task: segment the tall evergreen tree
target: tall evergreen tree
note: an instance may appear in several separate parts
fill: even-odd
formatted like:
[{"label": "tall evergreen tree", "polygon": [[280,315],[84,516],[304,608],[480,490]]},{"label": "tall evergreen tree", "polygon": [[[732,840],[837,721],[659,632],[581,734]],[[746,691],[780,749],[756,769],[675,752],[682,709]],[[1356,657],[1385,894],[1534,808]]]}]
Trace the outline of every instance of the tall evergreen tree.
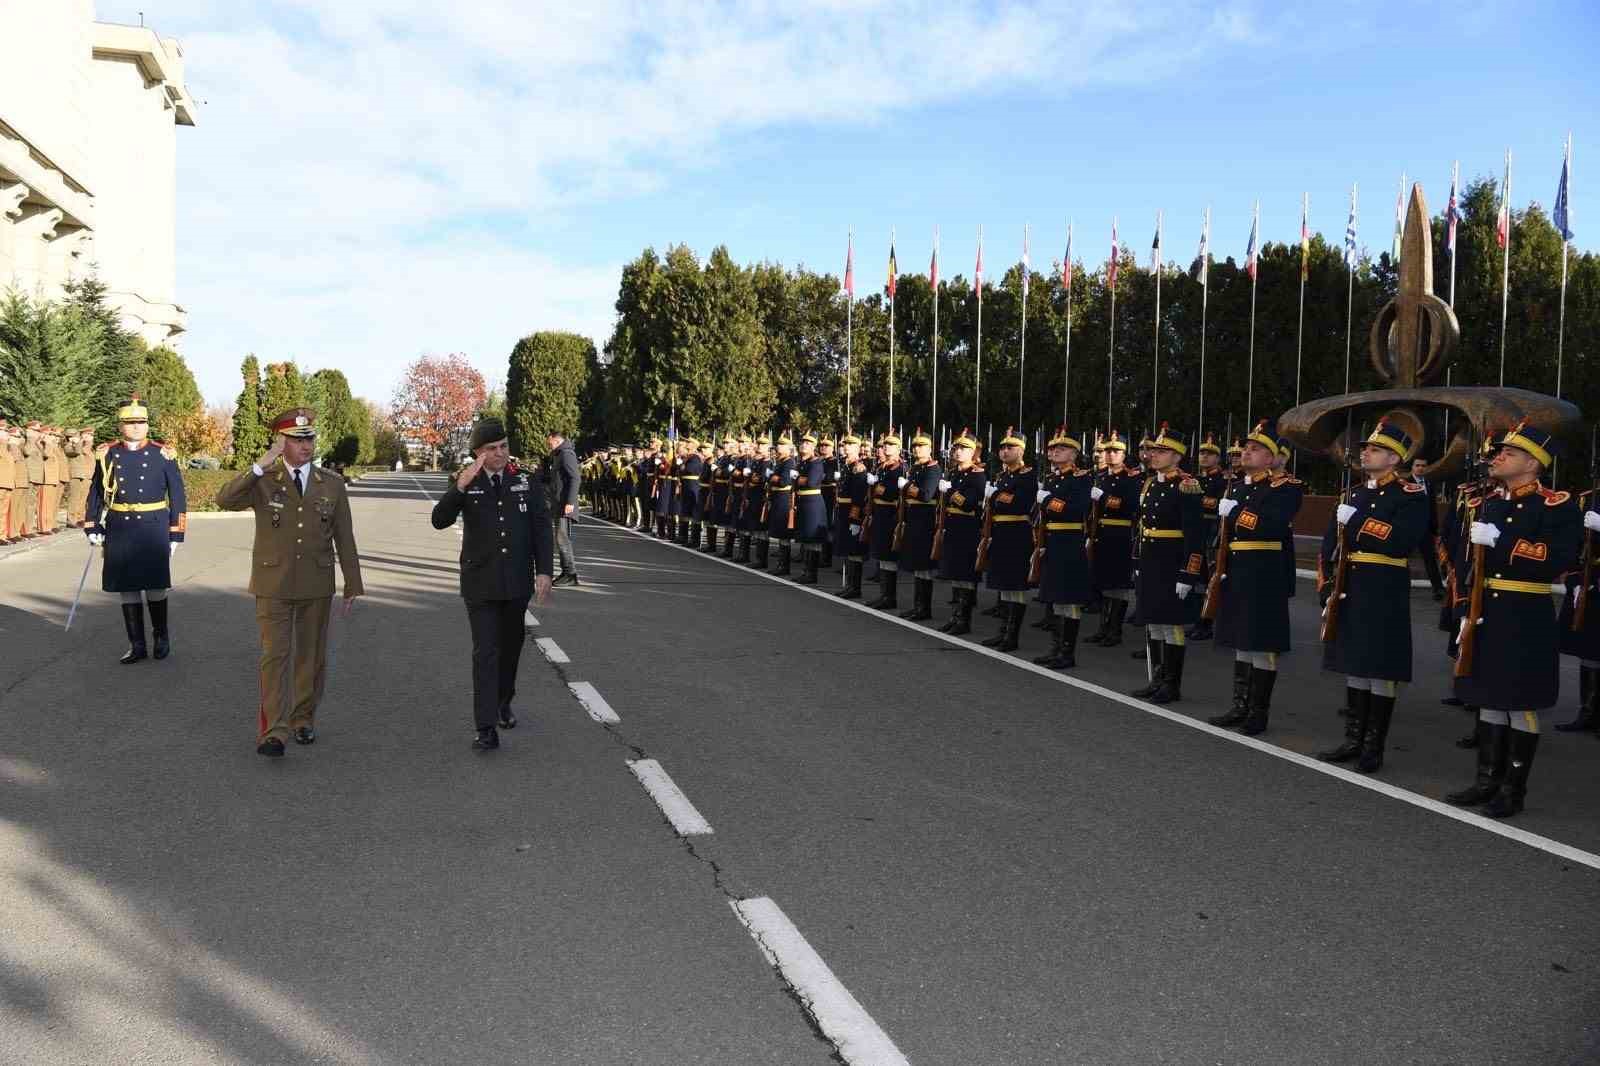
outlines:
[{"label": "tall evergreen tree", "polygon": [[262,387],[260,367],[256,356],[250,353],[241,364],[242,387],[235,404],[232,431],[233,450],[232,465],[236,469],[248,466],[269,448],[269,435],[261,407]]}]

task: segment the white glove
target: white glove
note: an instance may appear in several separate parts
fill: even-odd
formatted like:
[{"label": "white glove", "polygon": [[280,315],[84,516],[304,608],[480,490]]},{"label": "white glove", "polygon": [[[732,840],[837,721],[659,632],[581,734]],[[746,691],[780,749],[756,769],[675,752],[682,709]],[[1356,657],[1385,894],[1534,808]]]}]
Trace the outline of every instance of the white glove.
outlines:
[{"label": "white glove", "polygon": [[1598,532],[1600,532],[1600,512],[1592,511],[1585,512],[1584,518],[1584,525],[1586,529]]},{"label": "white glove", "polygon": [[101,546],[104,542],[104,534],[96,532],[88,534],[88,541],[93,546]]},{"label": "white glove", "polygon": [[1091,490],[1091,498],[1095,501],[1100,500],[1105,494],[1101,488],[1097,487],[1093,487]]},{"label": "white glove", "polygon": [[751,474],[751,469],[748,465],[742,468],[742,474],[747,477]]},{"label": "white glove", "polygon": [[852,537],[859,537],[863,528],[858,524],[851,524],[849,528]]},{"label": "white glove", "polygon": [[941,479],[939,482],[939,488],[940,492],[948,492],[952,487],[952,483],[946,479]]},{"label": "white glove", "polygon": [[896,487],[902,489],[906,487],[908,483],[908,479],[902,476],[897,478],[896,483]]},{"label": "white glove", "polygon": [[991,483],[992,484],[986,484],[984,492],[985,499],[987,499],[993,495],[997,490],[997,486]]},{"label": "white glove", "polygon": [[1571,597],[1574,608],[1576,607],[1582,591],[1582,586],[1577,584],[1571,591]]},{"label": "white glove", "polygon": [[1461,620],[1458,629],[1457,642],[1458,646],[1464,638],[1467,629],[1468,619],[1464,617]]},{"label": "white glove", "polygon": [[1336,518],[1339,525],[1345,525],[1357,513],[1357,509],[1351,505],[1342,503],[1338,505],[1336,512]]},{"label": "white glove", "polygon": [[174,557],[180,545],[179,542],[170,542],[170,547],[169,558]]},{"label": "white glove", "polygon": [[795,469],[790,469],[787,475],[789,479],[794,479],[798,477],[798,471]]},{"label": "white glove", "polygon": [[1219,515],[1224,518],[1228,517],[1239,505],[1239,501],[1229,498],[1221,498],[1218,502],[1218,507]]},{"label": "white glove", "polygon": [[1176,584],[1176,595],[1181,599],[1185,598],[1192,592],[1192,585],[1180,582]]},{"label": "white glove", "polygon": [[1471,543],[1490,547],[1495,545],[1500,534],[1500,530],[1493,523],[1475,522],[1471,524],[1469,536]]},{"label": "white glove", "polygon": [[868,473],[866,476],[867,485],[876,485],[878,481],[877,475],[873,473]]},{"label": "white glove", "polygon": [[1042,504],[1051,498],[1052,493],[1048,490],[1042,488],[1037,490],[1036,495],[1036,501],[1041,504]]}]

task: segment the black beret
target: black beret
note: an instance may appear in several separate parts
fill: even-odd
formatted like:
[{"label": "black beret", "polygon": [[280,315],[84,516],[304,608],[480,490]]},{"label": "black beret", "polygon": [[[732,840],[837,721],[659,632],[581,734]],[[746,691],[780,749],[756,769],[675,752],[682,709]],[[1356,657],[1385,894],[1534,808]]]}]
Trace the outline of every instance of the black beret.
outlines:
[{"label": "black beret", "polygon": [[484,445],[494,443],[507,438],[507,433],[501,420],[493,417],[487,417],[474,424],[470,440],[469,451],[476,453],[478,448]]}]

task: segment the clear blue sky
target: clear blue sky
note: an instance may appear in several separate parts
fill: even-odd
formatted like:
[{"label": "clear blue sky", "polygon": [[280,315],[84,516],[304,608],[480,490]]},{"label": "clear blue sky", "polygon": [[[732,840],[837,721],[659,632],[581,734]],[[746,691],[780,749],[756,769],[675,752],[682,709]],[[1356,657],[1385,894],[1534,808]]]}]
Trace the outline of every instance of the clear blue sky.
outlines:
[{"label": "clear blue sky", "polygon": [[925,270],[935,223],[943,229],[942,274],[971,273],[977,225],[984,225],[986,271],[993,277],[1020,256],[1023,223],[1032,223],[1034,268],[1060,257],[1069,216],[1077,221],[1076,255],[1091,265],[1105,257],[1115,213],[1123,242],[1146,258],[1158,208],[1165,211],[1167,259],[1189,262],[1206,205],[1213,207],[1213,255],[1242,257],[1258,196],[1265,240],[1295,239],[1302,191],[1310,193],[1312,229],[1340,238],[1352,182],[1360,182],[1360,240],[1375,251],[1387,247],[1401,172],[1423,182],[1431,209],[1443,208],[1454,158],[1465,180],[1500,175],[1505,148],[1514,151],[1513,204],[1552,206],[1565,134],[1574,133],[1573,222],[1579,249],[1600,248],[1600,91],[1585,50],[1600,38],[1600,5],[1589,3],[1080,4],[829,2],[753,6],[599,0],[535,13],[514,0],[227,3],[99,0],[99,18],[147,23],[182,40],[201,124],[179,131],[179,298],[191,311],[184,350],[209,400],[232,400],[243,353],[345,369],[357,393],[386,401],[402,366],[423,352],[463,351],[494,381],[515,338],[539,328],[573,328],[605,343],[620,265],[648,244],[728,245],[734,257],[842,271],[846,229],[856,229],[858,293],[881,284],[890,226],[897,227],[901,269]]}]

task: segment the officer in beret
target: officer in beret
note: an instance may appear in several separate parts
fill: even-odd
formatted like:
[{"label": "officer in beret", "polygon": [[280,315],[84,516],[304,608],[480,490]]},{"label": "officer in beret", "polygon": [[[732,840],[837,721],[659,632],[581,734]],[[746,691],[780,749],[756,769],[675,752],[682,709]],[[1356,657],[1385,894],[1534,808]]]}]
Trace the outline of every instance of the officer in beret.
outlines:
[{"label": "officer in beret", "polygon": [[499,748],[498,729],[512,729],[518,723],[511,706],[524,638],[524,615],[532,595],[543,604],[552,586],[554,539],[546,492],[510,459],[507,435],[501,420],[490,417],[476,423],[469,442],[474,459],[454,479],[431,513],[433,528],[448,529],[460,516],[464,525],[460,561],[460,591],[465,602],[473,639],[474,749],[484,751]]},{"label": "officer in beret", "polygon": [[[261,642],[257,744],[257,754],[281,758],[290,735],[301,746],[316,742],[315,715],[325,687],[327,636],[334,586],[335,557],[344,577],[342,614],[348,615],[355,599],[364,592],[344,478],[317,469],[311,462],[317,440],[312,409],[301,407],[282,412],[269,424],[274,438],[269,450],[248,470],[219,490],[216,501],[222,510],[255,512],[255,528],[249,590],[256,598],[256,616]],[[290,685],[283,683],[291,666]]]},{"label": "officer in beret", "polygon": [[170,559],[185,538],[187,517],[184,486],[174,451],[148,439],[148,411],[137,395],[117,412],[122,441],[101,446],[96,452],[96,474],[90,487],[86,531],[90,544],[104,547],[102,590],[121,594],[123,619],[131,647],[119,661],[130,664],[147,658],[144,611],[148,603],[157,660],[166,658],[171,648],[167,594],[171,586]]}]

